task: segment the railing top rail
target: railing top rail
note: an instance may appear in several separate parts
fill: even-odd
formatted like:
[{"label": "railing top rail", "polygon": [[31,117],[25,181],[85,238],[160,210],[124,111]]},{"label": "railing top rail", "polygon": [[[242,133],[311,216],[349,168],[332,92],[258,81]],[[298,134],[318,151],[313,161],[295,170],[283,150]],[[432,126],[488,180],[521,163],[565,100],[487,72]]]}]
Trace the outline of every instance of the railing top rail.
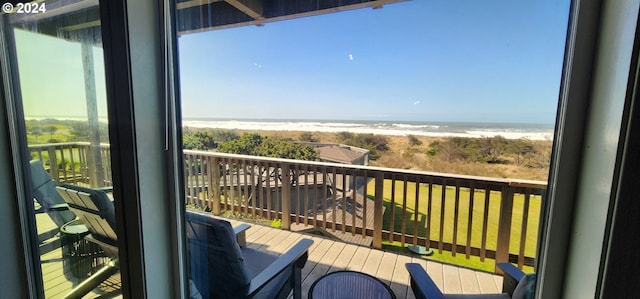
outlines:
[{"label": "railing top rail", "polygon": [[46,148],[56,147],[65,146],[82,145],[82,146],[86,145],[90,145],[90,143],[88,142],[64,142],[62,143],[49,143],[41,144],[29,145],[28,148],[32,150]]},{"label": "railing top rail", "polygon": [[408,170],[369,166],[324,162],[310,161],[287,159],[224,153],[189,150],[183,150],[184,154],[222,158],[231,159],[239,159],[247,161],[268,162],[278,164],[285,164],[313,167],[325,167],[330,170],[334,169],[351,170],[360,175],[366,171],[369,175],[376,173],[382,173],[386,179],[396,176],[400,178],[407,176],[412,177],[429,177],[436,180],[440,180],[463,181],[489,185],[518,187],[536,189],[546,189],[547,183],[543,181],[497,178],[433,172],[412,170]]},{"label": "railing top rail", "polygon": [[[88,146],[92,144],[89,142],[76,141],[74,142],[69,142],[53,143],[37,144],[33,144],[28,146],[28,149],[33,150],[41,149],[46,148],[66,146]],[[101,143],[100,146],[103,147],[108,147],[111,145],[107,143]]]}]

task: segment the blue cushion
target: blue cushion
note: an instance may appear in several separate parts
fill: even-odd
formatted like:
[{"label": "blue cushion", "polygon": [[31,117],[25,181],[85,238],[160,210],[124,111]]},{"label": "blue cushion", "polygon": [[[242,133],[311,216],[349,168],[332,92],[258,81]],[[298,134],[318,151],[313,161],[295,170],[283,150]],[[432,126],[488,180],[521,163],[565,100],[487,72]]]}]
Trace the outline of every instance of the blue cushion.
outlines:
[{"label": "blue cushion", "polygon": [[[247,262],[249,271],[251,278],[255,277],[259,274],[276,260],[278,256],[257,250],[250,248],[241,248],[243,256]],[[292,276],[293,269],[291,266],[286,268],[283,272],[278,275],[261,289],[253,298],[276,298],[281,289],[287,284]]]},{"label": "blue cushion", "polygon": [[34,160],[30,162],[30,170],[32,189],[32,194],[34,197],[51,218],[58,227],[75,219],[76,215],[72,212],[68,210],[50,210],[50,207],[66,203],[64,200],[55,189],[56,185],[49,175],[44,169],[41,160]]},{"label": "blue cushion", "polygon": [[512,299],[531,299],[535,298],[535,294],[536,274],[532,273],[533,274],[528,274],[523,278],[519,281],[516,287],[512,296]]},{"label": "blue cushion", "polygon": [[204,298],[237,298],[247,291],[251,278],[249,270],[243,257],[231,224],[227,221],[213,218],[197,213],[187,213],[187,236],[189,240],[189,249],[192,277],[196,286]]}]

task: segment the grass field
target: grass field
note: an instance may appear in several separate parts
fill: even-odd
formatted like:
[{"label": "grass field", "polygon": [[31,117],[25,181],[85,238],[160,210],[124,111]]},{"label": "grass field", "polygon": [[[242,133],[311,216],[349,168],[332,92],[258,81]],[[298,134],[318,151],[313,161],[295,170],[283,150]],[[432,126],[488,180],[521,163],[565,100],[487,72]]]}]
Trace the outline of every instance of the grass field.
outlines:
[{"label": "grass field", "polygon": [[[404,230],[407,234],[413,234],[417,225],[418,236],[426,237],[428,232],[431,240],[439,240],[441,226],[443,231],[442,238],[444,242],[452,242],[455,222],[458,227],[456,239],[458,245],[466,245],[469,228],[471,236],[471,247],[481,247],[485,204],[485,191],[474,191],[474,203],[470,210],[470,189],[461,187],[458,205],[458,214],[455,218],[455,187],[446,187],[444,205],[441,199],[442,187],[434,185],[432,189],[431,201],[429,201],[429,192],[427,184],[420,184],[418,199],[416,201],[416,183],[406,183],[406,197],[402,196],[405,192],[403,182],[396,181],[394,201],[392,203],[392,180],[384,180],[384,198],[385,212],[383,220],[383,230],[389,230],[391,226],[396,233]],[[537,241],[541,202],[541,196],[530,196],[525,246],[525,256],[535,257]],[[491,192],[489,198],[486,239],[486,249],[496,250],[501,196],[500,192]],[[524,206],[524,196],[520,194],[515,194],[512,215],[510,243],[510,252],[515,254],[519,252]],[[467,260],[463,254],[458,254],[454,258],[450,252],[435,254],[429,258],[474,268],[493,271],[494,261],[486,259],[483,263],[477,257]],[[385,242],[385,248],[391,250],[407,251],[399,242]],[[367,189],[370,197],[374,196],[374,181],[370,181]],[[428,208],[431,202],[431,218],[428,226]],[[468,214],[472,212],[472,219],[469,225]],[[442,206],[444,209],[444,217],[441,217]],[[395,220],[391,224],[391,214]]]}]

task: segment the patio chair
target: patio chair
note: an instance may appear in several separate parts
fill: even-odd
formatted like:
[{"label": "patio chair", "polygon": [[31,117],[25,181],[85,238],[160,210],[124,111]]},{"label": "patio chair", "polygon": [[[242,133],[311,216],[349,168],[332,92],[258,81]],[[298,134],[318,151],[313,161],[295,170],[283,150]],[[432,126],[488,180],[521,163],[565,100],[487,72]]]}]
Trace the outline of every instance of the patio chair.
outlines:
[{"label": "patio chair", "polygon": [[70,210],[76,214],[88,230],[88,234],[84,238],[89,241],[98,245],[107,255],[111,260],[102,268],[81,283],[65,296],[65,298],[80,298],[95,288],[112,275],[119,271],[118,260],[117,236],[115,232],[115,209],[113,204],[104,191],[96,189],[85,188],[72,185],[58,185],[56,190],[68,205]]},{"label": "patio chair", "polygon": [[188,251],[190,258],[191,278],[203,298],[287,298],[293,290],[293,298],[301,298],[302,294],[301,285],[301,270],[305,265],[308,255],[308,250],[313,241],[309,239],[302,239],[281,256],[271,254],[246,247],[244,233],[249,225],[241,225],[234,230],[228,221],[217,219],[202,213],[187,211],[187,227]]},{"label": "patio chair", "polygon": [[436,299],[445,298],[449,299],[453,298],[462,299],[466,298],[471,299],[510,299],[534,299],[536,273],[528,274],[524,273],[510,263],[499,263],[498,266],[504,273],[503,288],[501,294],[443,294],[421,265],[413,263],[406,263],[406,267],[410,275],[410,284],[416,299]]},{"label": "patio chair", "polygon": [[41,244],[40,253],[43,254],[61,246],[60,240],[48,243],[42,243],[46,240],[51,238],[56,235],[64,224],[76,219],[76,215],[68,209],[68,206],[60,195],[55,191],[56,184],[45,170],[40,160],[30,161],[30,174],[32,190],[31,191],[34,198],[40,207],[36,209],[36,213],[46,213],[56,225],[58,227],[47,232],[41,233],[38,237]]}]

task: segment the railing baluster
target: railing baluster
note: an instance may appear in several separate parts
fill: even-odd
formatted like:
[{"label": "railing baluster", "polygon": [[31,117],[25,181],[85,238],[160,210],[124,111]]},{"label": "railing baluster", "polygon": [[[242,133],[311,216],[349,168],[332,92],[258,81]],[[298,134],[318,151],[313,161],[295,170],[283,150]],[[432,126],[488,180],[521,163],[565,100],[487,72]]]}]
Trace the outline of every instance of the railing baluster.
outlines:
[{"label": "railing baluster", "polygon": [[228,182],[229,174],[231,170],[230,163],[229,164],[230,160],[231,159],[227,158],[226,159],[222,159],[222,174],[221,174],[223,186],[222,189],[223,196],[224,198],[223,203],[223,207],[225,211],[229,211],[229,196],[230,198],[228,186],[229,188]]},{"label": "railing baluster", "polygon": [[332,195],[331,199],[332,215],[332,231],[334,232],[336,231],[336,227],[337,199],[337,188],[336,190],[337,182],[336,184],[337,178],[337,173],[335,168],[333,168],[332,173]]},{"label": "railing baluster", "polygon": [[272,219],[271,206],[272,208],[272,192],[271,183],[272,179],[271,178],[272,174],[271,169],[271,165],[270,163],[266,163],[266,168],[267,170],[265,182],[266,186],[266,200],[267,219],[271,221]]},{"label": "railing baluster", "polygon": [[480,261],[484,262],[486,255],[486,247],[488,231],[488,219],[490,203],[490,196],[491,192],[487,184],[485,190],[485,195],[483,212],[483,216],[482,237],[480,251]]},{"label": "railing baluster", "polygon": [[428,206],[427,210],[426,229],[426,246],[427,248],[431,248],[431,218],[433,203],[433,177],[429,175],[428,186]]},{"label": "railing baluster", "polygon": [[318,184],[317,175],[317,168],[313,166],[313,186],[312,191],[313,199],[312,204],[313,202],[313,224],[314,228],[318,228],[318,222],[317,224],[318,218],[318,205],[319,207],[318,199],[318,195],[317,188]]},{"label": "railing baluster", "polygon": [[73,182],[76,183],[77,177],[77,175],[75,169],[75,160],[74,158],[75,146],[70,145],[69,147],[70,151],[70,161],[71,165],[70,170],[71,168],[71,174],[73,178]]},{"label": "railing baluster", "polygon": [[444,242],[444,228],[445,214],[446,188],[447,184],[446,183],[446,179],[442,178],[441,193],[440,214],[439,239],[438,246],[438,250],[441,255],[442,254]]},{"label": "railing baluster", "polygon": [[68,179],[67,170],[66,171],[65,160],[65,156],[64,152],[65,148],[64,146],[61,146],[60,151],[61,160],[62,170],[65,183]]},{"label": "railing baluster", "polygon": [[408,176],[404,174],[403,179],[403,189],[401,217],[401,247],[405,247],[405,237],[407,234],[406,228],[407,220],[406,216],[407,208],[407,196],[408,180]]},{"label": "railing baluster", "polygon": [[346,221],[347,203],[346,199],[347,195],[347,182],[346,177],[347,175],[344,169],[342,169],[342,197],[341,210],[342,217],[341,221],[342,225],[342,233],[346,233]]},{"label": "railing baluster", "polygon": [[281,219],[281,214],[280,216],[281,208],[281,198],[280,191],[282,187],[281,181],[280,170],[278,163],[273,164],[273,184],[272,203],[272,207],[271,213],[275,216],[274,219]]},{"label": "railing baluster", "polygon": [[391,186],[390,211],[389,218],[390,216],[389,225],[389,230],[390,232],[388,241],[393,242],[394,240],[395,219],[395,215],[396,187],[396,174],[394,173],[391,177]]},{"label": "railing baluster", "polygon": [[195,204],[194,194],[193,187],[193,162],[192,164],[193,159],[193,155],[189,155],[186,160],[187,160],[187,166],[186,164],[187,172],[187,185],[189,190],[188,195],[189,193],[189,203],[191,204]]},{"label": "railing baluster", "polygon": [[241,177],[242,163],[242,159],[236,159],[235,162],[235,177],[236,199],[235,206],[237,206],[238,213],[242,213],[243,207],[242,209],[243,201],[242,186]]},{"label": "railing baluster", "polygon": [[258,171],[259,174],[259,166],[255,164],[255,162],[254,161],[250,161],[250,170],[249,172],[250,178],[249,180],[251,185],[250,189],[251,191],[250,197],[250,201],[251,202],[246,205],[251,205],[251,213],[252,219],[256,220],[256,203],[258,199],[258,190],[256,184],[256,167]]},{"label": "railing baluster", "polygon": [[452,256],[456,256],[457,250],[457,237],[459,222],[459,214],[460,192],[460,181],[456,179],[455,183],[455,187],[454,210],[453,224],[452,247]]},{"label": "railing baluster", "polygon": [[467,222],[467,236],[465,252],[466,258],[469,259],[471,254],[471,247],[472,234],[473,220],[474,204],[474,200],[475,190],[473,182],[472,181],[470,185],[469,196],[468,221]]},{"label": "railing baluster", "polygon": [[210,156],[203,156],[204,165],[205,169],[205,173],[206,173],[204,182],[206,186],[204,198],[205,203],[204,208],[208,211],[213,211],[213,203],[212,205],[213,199],[212,192],[215,187],[212,179],[213,175],[212,170],[212,160]]},{"label": "railing baluster", "polygon": [[211,192],[212,198],[212,203],[213,207],[212,210],[215,215],[220,215],[221,211],[220,206],[221,208],[220,195],[221,197],[220,187],[221,173],[220,169],[221,165],[221,159],[214,157],[212,160],[212,171],[213,173],[211,182],[212,194]]},{"label": "railing baluster", "polygon": [[520,233],[520,242],[518,260],[518,266],[520,269],[524,266],[525,249],[527,232],[528,218],[530,199],[530,191],[528,187],[525,190],[523,206],[523,215],[521,228]]},{"label": "railing baluster", "polygon": [[309,226],[309,201],[311,198],[309,192],[309,181],[308,176],[309,178],[310,172],[309,168],[306,164],[303,169],[304,169],[304,218],[304,222],[305,226]]},{"label": "railing baluster", "polygon": [[183,161],[183,166],[184,178],[183,176],[184,190],[185,202],[190,205],[189,190],[189,186],[188,182],[189,178],[188,165],[187,159],[189,158],[189,155],[185,155]]},{"label": "railing baluster", "polygon": [[249,165],[247,165],[251,162],[243,159],[242,161],[243,183],[243,196],[244,216],[249,215],[249,209],[250,193],[249,178],[248,180]]},{"label": "railing baluster", "polygon": [[379,172],[376,172],[375,177],[375,195],[374,216],[373,239],[373,248],[378,249],[382,249],[382,234],[383,212],[383,202],[384,180],[383,173]]},{"label": "railing baluster", "polygon": [[282,201],[282,229],[290,230],[291,221],[291,175],[290,168],[289,164],[283,164],[281,169],[282,173],[281,176],[282,190],[281,195]]},{"label": "railing baluster", "polygon": [[[356,223],[357,203],[357,195],[358,197],[356,186],[357,177],[354,172],[354,174],[350,177],[349,181],[351,193],[352,194],[351,199],[351,209],[350,207],[351,213],[351,232],[352,236],[355,236]],[[366,226],[366,218],[363,218],[363,226],[367,227]],[[348,207],[344,207],[348,209],[345,210],[349,210]],[[363,202],[364,204],[364,199]]]},{"label": "railing baluster", "polygon": [[419,234],[418,228],[419,216],[419,212],[420,190],[420,177],[416,175],[415,186],[415,198],[414,203],[415,201],[414,211],[413,232],[413,245],[414,247],[418,245],[417,241]]},{"label": "railing baluster", "polygon": [[50,173],[54,181],[60,183],[60,180],[58,172],[56,155],[56,151],[55,147],[50,147],[48,150],[49,159]]},{"label": "railing baluster", "polygon": [[299,164],[296,164],[294,169],[295,189],[296,197],[294,210],[295,218],[295,222],[298,226],[300,223],[301,210],[302,202],[301,204],[302,199],[300,191],[300,173],[301,173]]},{"label": "railing baluster", "polygon": [[[327,179],[329,176],[327,173],[327,168],[323,166],[322,169],[322,193],[319,199],[317,195],[315,198],[321,201],[314,204],[315,214],[316,215],[313,219],[313,226],[318,227],[317,221],[318,217],[318,206],[322,207],[322,229],[327,229],[327,188],[328,190],[327,183]],[[313,182],[314,186],[318,186],[318,168],[314,166],[313,177]]]},{"label": "railing baluster", "polygon": [[196,200],[197,204],[200,208],[204,208],[204,187],[205,183],[204,174],[203,162],[202,164],[203,156],[200,154],[196,155],[195,154],[196,176]]},{"label": "railing baluster", "polygon": [[200,185],[199,201],[200,207],[204,208],[203,209],[207,207],[207,191],[209,187],[208,188],[207,179],[207,169],[206,156],[202,155],[199,155],[200,180],[202,183],[201,187]]},{"label": "railing baluster", "polygon": [[361,234],[363,238],[366,237],[366,231],[368,227],[368,222],[369,216],[367,213],[368,209],[367,208],[368,198],[367,193],[368,195],[368,173],[365,169],[363,178],[364,182],[363,189],[363,209],[362,207],[363,213],[363,218],[362,216],[363,222],[362,232]]},{"label": "railing baluster", "polygon": [[84,146],[80,147],[79,145],[78,150],[80,159],[81,167],[81,171],[83,179],[83,182],[88,183],[89,183],[88,178],[88,162],[86,156],[86,149]]}]

